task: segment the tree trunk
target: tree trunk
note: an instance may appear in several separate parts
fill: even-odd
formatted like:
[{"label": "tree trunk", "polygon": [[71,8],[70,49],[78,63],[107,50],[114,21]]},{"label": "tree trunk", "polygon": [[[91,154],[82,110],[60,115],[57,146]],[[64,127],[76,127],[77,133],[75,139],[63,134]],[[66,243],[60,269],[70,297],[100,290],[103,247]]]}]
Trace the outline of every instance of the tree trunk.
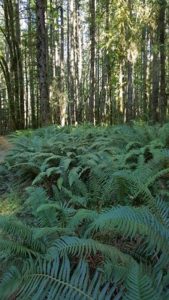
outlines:
[{"label": "tree trunk", "polygon": [[68,97],[68,122],[70,125],[75,124],[75,117],[76,119],[75,113],[76,115],[75,108],[75,100],[76,102],[75,95],[75,55],[75,44],[74,25],[75,20],[74,17],[74,2],[75,1],[71,0],[68,2],[67,9],[67,71],[67,77]]},{"label": "tree trunk", "polygon": [[126,115],[126,121],[127,123],[131,121],[133,116],[133,66],[132,62],[128,61],[128,83],[127,98]]},{"label": "tree trunk", "polygon": [[152,77],[152,119],[154,123],[159,121],[159,113],[158,109],[159,101],[159,53],[155,50],[153,54],[153,58],[152,71],[153,72]]},{"label": "tree trunk", "polygon": [[90,85],[89,104],[89,123],[90,121],[93,125],[94,123],[94,115],[95,97],[95,52],[96,42],[95,38],[96,30],[96,21],[95,0],[91,0],[89,1],[90,5],[90,46]]},{"label": "tree trunk", "polygon": [[142,81],[141,98],[141,115],[145,121],[146,119],[147,121],[148,113],[148,106],[147,87],[147,61],[147,31],[146,27],[144,27],[142,33],[142,75]]},{"label": "tree trunk", "polygon": [[45,1],[43,0],[36,0],[36,7],[37,29],[37,63],[39,82],[40,104],[40,122],[41,126],[49,124],[51,118],[50,114],[49,95],[49,90],[48,77],[47,73],[48,69],[47,65],[48,57],[47,40],[45,24]]},{"label": "tree trunk", "polygon": [[166,120],[167,101],[166,90],[166,67],[165,69],[166,57],[165,44],[166,36],[165,31],[166,27],[165,18],[166,4],[167,6],[166,0],[163,0],[160,5],[159,20],[159,33],[160,51],[160,119],[161,123],[165,122]]},{"label": "tree trunk", "polygon": [[32,128],[36,128],[37,127],[37,123],[35,111],[35,78],[34,61],[35,63],[34,55],[34,51],[33,47],[34,45],[33,40],[32,15],[30,4],[30,0],[29,0],[28,11],[28,36],[29,54],[29,60],[28,64],[29,68],[29,91],[30,97],[31,115],[31,122]]},{"label": "tree trunk", "polygon": [[[126,112],[126,121],[127,123],[131,121],[133,117],[133,109],[134,105],[133,100],[133,67],[132,54],[132,50],[130,50],[130,48],[131,46],[129,42],[129,51],[127,65],[127,95]],[[128,8],[130,17],[130,21],[132,21],[133,15],[132,8],[133,10],[133,2],[130,0],[128,0]],[[132,33],[131,29],[128,25],[127,36],[126,35],[127,40],[129,40],[131,39]]]},{"label": "tree trunk", "polygon": [[15,124],[12,124],[16,127],[14,129],[24,129],[24,86],[23,65],[21,49],[20,26],[19,6],[18,2],[14,3],[10,0],[6,0],[4,3],[4,8],[5,28],[4,35],[6,40],[9,52],[9,57],[11,88],[11,93],[13,94],[14,104],[14,110],[13,114],[15,114]]},{"label": "tree trunk", "polygon": [[60,102],[60,123],[63,127],[65,125],[66,121],[66,104],[64,92],[64,56],[64,20],[64,13],[63,4],[63,0],[61,1],[60,12],[61,25],[60,38],[60,45],[61,43],[60,50],[60,93],[61,97]]}]

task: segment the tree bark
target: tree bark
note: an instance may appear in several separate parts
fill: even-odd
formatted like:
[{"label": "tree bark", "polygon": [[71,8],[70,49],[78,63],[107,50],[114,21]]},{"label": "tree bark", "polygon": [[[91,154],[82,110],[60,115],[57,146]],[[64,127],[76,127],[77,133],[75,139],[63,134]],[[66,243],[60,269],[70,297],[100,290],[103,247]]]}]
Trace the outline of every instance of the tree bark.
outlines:
[{"label": "tree bark", "polygon": [[90,5],[90,46],[90,85],[89,104],[89,122],[93,124],[94,124],[94,115],[95,97],[95,53],[96,41],[95,37],[96,33],[96,13],[95,0],[91,0],[89,1]]},{"label": "tree bark", "polygon": [[159,21],[159,32],[160,52],[160,119],[161,123],[165,122],[166,120],[167,101],[166,90],[166,69],[165,65],[166,61],[166,54],[165,47],[166,35],[165,31],[166,27],[165,16],[166,7],[167,5],[166,0],[162,0],[160,4]]},{"label": "tree bark", "polygon": [[44,0],[36,0],[36,7],[37,29],[37,63],[39,82],[40,104],[40,122],[41,126],[48,125],[50,122],[51,117],[50,115],[49,94],[48,74],[47,73],[48,69],[47,64],[48,58],[48,54],[47,39],[45,23],[45,10],[46,6]]}]

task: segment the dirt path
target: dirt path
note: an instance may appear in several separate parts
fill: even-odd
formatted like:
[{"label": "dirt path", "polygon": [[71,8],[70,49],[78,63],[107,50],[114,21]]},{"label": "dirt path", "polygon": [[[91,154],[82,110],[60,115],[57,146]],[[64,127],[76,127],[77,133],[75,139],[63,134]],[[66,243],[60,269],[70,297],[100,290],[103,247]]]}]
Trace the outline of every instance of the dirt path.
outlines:
[{"label": "dirt path", "polygon": [[7,154],[11,147],[11,145],[7,139],[7,138],[0,136],[0,162],[1,164],[4,160]]}]

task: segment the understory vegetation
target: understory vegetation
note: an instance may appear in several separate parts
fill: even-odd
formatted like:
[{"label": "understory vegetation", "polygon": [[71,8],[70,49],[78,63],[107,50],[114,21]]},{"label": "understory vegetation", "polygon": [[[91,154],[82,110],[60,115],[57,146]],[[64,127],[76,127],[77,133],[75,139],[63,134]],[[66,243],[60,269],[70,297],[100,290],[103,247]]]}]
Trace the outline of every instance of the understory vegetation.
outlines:
[{"label": "understory vegetation", "polygon": [[[132,126],[121,125],[110,127],[99,127],[85,126],[60,128],[53,126],[32,131],[19,132],[10,136],[13,146],[5,161],[0,167],[0,193],[1,197],[0,216],[0,299],[47,300],[66,299],[85,300],[89,299],[98,300],[118,299],[131,300],[169,300],[169,143],[169,124],[162,126],[156,125],[151,127],[145,124],[136,124]],[[9,198],[8,213],[4,213],[3,206]],[[10,212],[10,206],[14,212]]]}]

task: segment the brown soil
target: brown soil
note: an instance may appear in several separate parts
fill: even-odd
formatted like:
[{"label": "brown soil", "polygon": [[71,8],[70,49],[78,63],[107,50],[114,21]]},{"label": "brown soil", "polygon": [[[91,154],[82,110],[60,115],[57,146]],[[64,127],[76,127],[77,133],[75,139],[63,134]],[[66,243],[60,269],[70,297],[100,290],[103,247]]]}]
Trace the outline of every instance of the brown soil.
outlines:
[{"label": "brown soil", "polygon": [[4,161],[5,157],[6,156],[8,152],[11,147],[11,145],[7,139],[7,138],[0,136],[0,163]]}]

